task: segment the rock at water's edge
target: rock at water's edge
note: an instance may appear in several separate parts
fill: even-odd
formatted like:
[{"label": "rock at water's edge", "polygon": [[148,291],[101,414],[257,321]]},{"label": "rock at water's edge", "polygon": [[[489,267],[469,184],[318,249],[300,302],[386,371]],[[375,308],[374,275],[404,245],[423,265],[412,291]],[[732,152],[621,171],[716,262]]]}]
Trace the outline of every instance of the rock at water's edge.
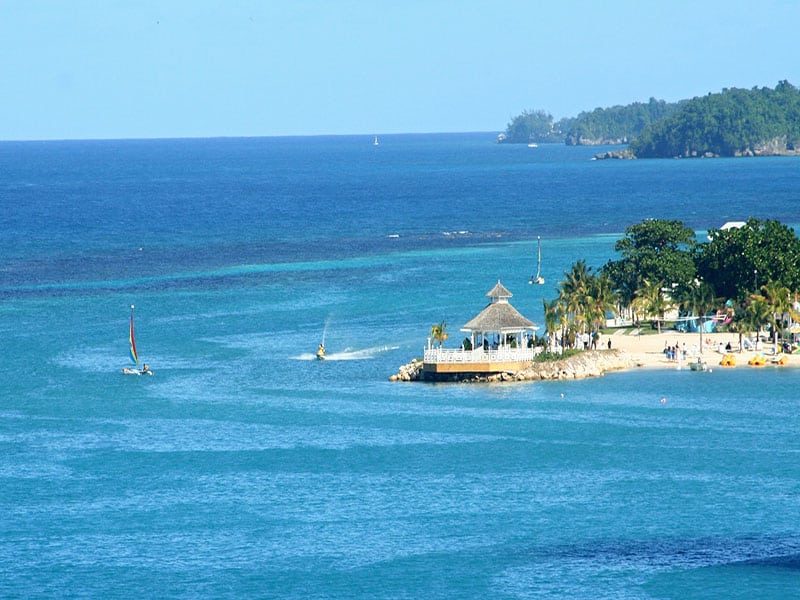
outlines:
[{"label": "rock at water's edge", "polygon": [[417,359],[413,359],[410,363],[401,366],[397,374],[392,375],[389,379],[391,381],[415,381],[419,380],[423,365],[422,360]]},{"label": "rock at water's edge", "polygon": [[[447,374],[435,379],[441,381],[484,382],[532,381],[578,379],[601,376],[606,372],[631,368],[638,365],[629,354],[620,350],[604,350],[600,351],[586,351],[563,359],[533,363],[529,368],[516,372],[485,374],[469,373]],[[422,360],[414,359],[411,363],[401,366],[397,374],[390,376],[389,381],[415,381],[427,379],[422,369]]]}]

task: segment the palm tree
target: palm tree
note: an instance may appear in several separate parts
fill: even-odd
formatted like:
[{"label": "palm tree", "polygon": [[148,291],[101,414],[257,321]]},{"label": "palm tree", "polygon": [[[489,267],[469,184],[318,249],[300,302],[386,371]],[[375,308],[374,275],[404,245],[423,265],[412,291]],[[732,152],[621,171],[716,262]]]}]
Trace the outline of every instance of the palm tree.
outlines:
[{"label": "palm tree", "polygon": [[585,261],[580,260],[573,264],[569,272],[565,272],[565,279],[560,284],[558,299],[563,306],[567,320],[571,321],[574,330],[579,331],[585,329],[589,302],[589,293],[590,281],[593,277],[590,272],[591,268],[587,267]]},{"label": "palm tree", "polygon": [[557,298],[548,303],[543,297],[542,301],[543,307],[545,329],[547,336],[547,346],[548,352],[552,352],[553,341],[556,331],[560,324],[560,319],[558,302]]},{"label": "palm tree", "polygon": [[750,296],[749,302],[746,308],[746,318],[749,322],[750,326],[756,330],[756,341],[760,339],[761,328],[764,323],[768,322],[771,315],[771,309],[764,297],[758,294],[754,294]]},{"label": "palm tree", "polygon": [[560,297],[556,297],[549,303],[543,299],[543,303],[545,322],[545,328],[548,334],[548,344],[551,352],[556,333],[560,328],[561,336],[561,344],[563,349],[566,339],[566,329],[569,322],[566,308]]},{"label": "palm tree", "polygon": [[587,314],[588,320],[592,323],[594,331],[598,331],[605,325],[607,312],[616,314],[619,295],[613,288],[610,278],[607,275],[603,274],[599,276],[592,276],[588,282],[587,305]]},{"label": "palm tree", "polygon": [[643,279],[644,285],[636,291],[636,296],[633,303],[635,310],[647,316],[651,316],[656,318],[657,328],[659,335],[661,332],[661,320],[663,320],[664,315],[672,306],[672,302],[666,299],[663,292],[663,281],[659,281],[651,283],[648,279]]},{"label": "palm tree", "polygon": [[562,289],[568,294],[579,290],[586,287],[586,282],[590,276],[591,267],[587,267],[585,260],[579,260],[571,266],[570,271],[565,273],[565,280],[561,284]]},{"label": "palm tree", "polygon": [[748,332],[753,331],[753,321],[749,312],[739,310],[729,325],[730,332],[738,333],[739,339],[739,352],[743,352],[743,335]]},{"label": "palm tree", "polygon": [[446,332],[447,325],[445,321],[441,321],[441,322],[432,326],[430,331],[432,339],[436,342],[438,342],[440,348],[442,347],[443,343],[449,336]]},{"label": "palm tree", "polygon": [[698,326],[698,330],[700,338],[700,342],[699,346],[702,354],[703,345],[702,341],[703,333],[703,327],[702,318],[717,302],[713,287],[705,281],[701,281],[695,280],[694,284],[686,288],[679,296],[681,308],[686,312],[697,316]]},{"label": "palm tree", "polygon": [[765,302],[768,307],[772,317],[772,322],[773,344],[777,345],[778,330],[782,328],[780,325],[785,315],[793,319],[798,319],[798,314],[794,309],[792,294],[788,288],[780,284],[780,282],[770,280],[761,287],[761,294],[754,295],[761,301]]}]

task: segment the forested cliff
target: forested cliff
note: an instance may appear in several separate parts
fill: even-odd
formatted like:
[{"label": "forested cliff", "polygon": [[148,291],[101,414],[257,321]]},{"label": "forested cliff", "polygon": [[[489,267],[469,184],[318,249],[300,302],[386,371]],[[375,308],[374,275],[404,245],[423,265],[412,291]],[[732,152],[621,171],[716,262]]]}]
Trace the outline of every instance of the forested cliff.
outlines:
[{"label": "forested cliff", "polygon": [[648,103],[636,103],[581,113],[578,117],[553,122],[552,116],[543,111],[527,111],[511,120],[501,140],[506,143],[557,142],[572,145],[631,144],[626,151],[617,155],[631,158],[772,155],[800,154],[800,91],[787,81],[782,81],[774,88],[728,89],[672,104],[650,98]]}]

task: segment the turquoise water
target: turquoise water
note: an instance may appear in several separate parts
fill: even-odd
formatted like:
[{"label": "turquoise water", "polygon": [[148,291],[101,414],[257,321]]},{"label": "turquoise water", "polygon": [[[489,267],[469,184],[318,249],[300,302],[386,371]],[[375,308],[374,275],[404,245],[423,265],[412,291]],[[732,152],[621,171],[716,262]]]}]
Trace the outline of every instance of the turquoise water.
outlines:
[{"label": "turquoise water", "polygon": [[[788,160],[590,162],[587,149],[499,147],[475,135],[387,137],[378,148],[358,138],[1,144],[0,305],[0,597],[20,597],[543,598],[794,598],[800,590],[800,422],[794,370],[636,371],[586,381],[492,385],[389,383],[398,365],[420,354],[431,324],[446,319],[452,335],[487,302],[483,295],[500,278],[513,293],[512,304],[538,322],[542,303],[571,262],[581,257],[598,267],[611,257],[619,231],[647,216],[680,216],[697,230],[753,215],[797,223],[798,166]],[[138,348],[155,377],[125,377],[128,313],[136,305]],[[545,286],[528,286],[537,235],[542,235]],[[323,335],[332,360],[316,362],[312,354]]]}]

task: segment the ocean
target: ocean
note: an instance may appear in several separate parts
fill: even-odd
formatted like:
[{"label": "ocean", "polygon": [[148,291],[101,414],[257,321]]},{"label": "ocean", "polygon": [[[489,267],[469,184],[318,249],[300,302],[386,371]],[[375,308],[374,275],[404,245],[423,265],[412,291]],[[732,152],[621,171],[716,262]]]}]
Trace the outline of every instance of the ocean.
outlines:
[{"label": "ocean", "polygon": [[[800,224],[800,164],[793,158],[689,160],[591,161],[603,148],[497,146],[492,133],[411,135],[359,136],[231,139],[11,142],[0,144],[0,598],[631,598],[793,598],[800,594],[800,412],[797,408],[798,373],[793,370],[634,371],[581,381],[485,385],[389,383],[398,366],[421,354],[432,324],[446,321],[452,346],[459,344],[459,328],[486,305],[485,293],[499,280],[513,293],[512,305],[541,325],[543,302],[576,259],[598,268],[614,257],[614,244],[627,227],[647,218],[679,219],[699,231],[752,216]],[[135,305],[137,347],[154,377],[126,376],[130,306]],[[536,236],[541,237],[543,287],[526,284],[536,267]],[[324,339],[330,360],[314,361],[316,346]]]}]

